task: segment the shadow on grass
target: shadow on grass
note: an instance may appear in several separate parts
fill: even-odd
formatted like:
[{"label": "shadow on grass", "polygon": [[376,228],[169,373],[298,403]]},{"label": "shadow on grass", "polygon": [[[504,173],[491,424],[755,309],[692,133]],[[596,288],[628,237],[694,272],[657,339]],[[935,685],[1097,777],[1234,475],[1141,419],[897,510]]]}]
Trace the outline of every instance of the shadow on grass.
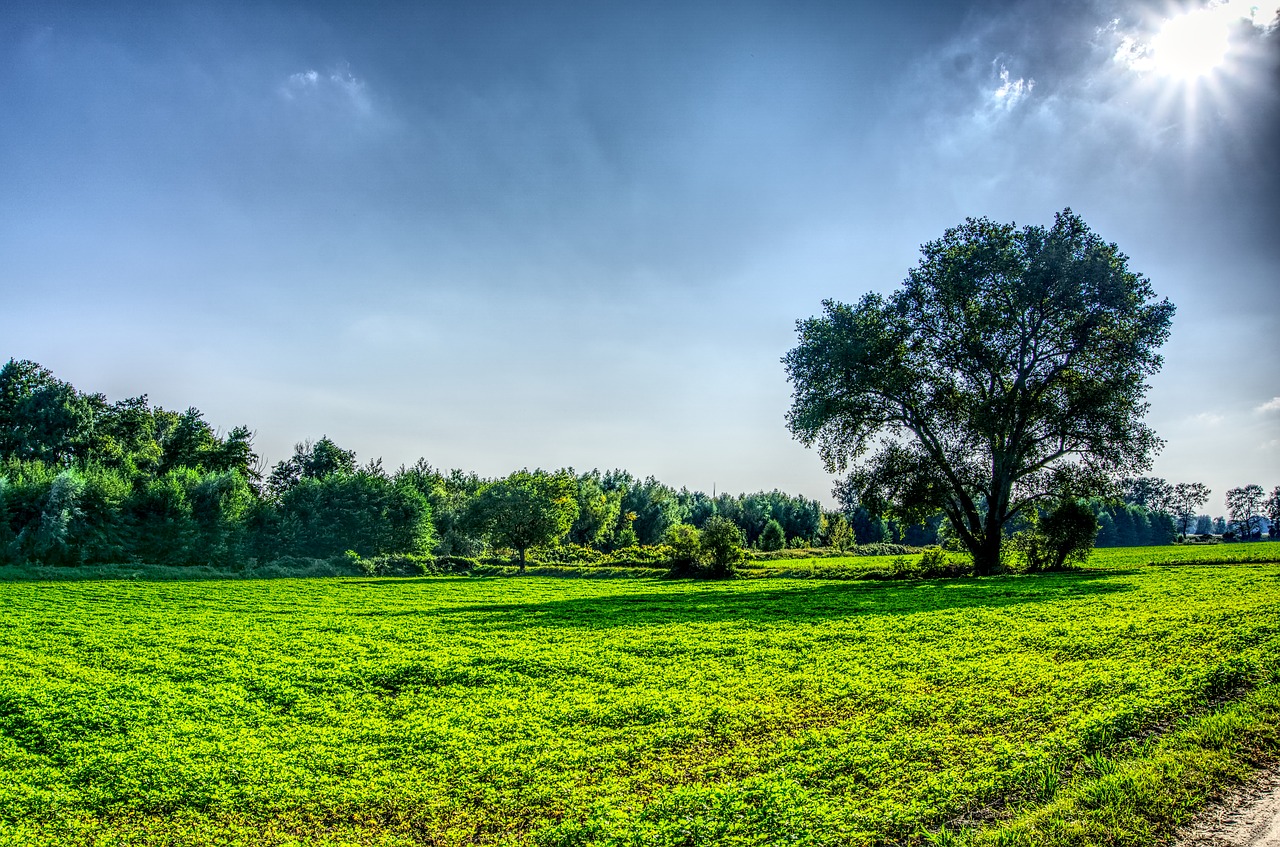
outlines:
[{"label": "shadow on grass", "polygon": [[[795,582],[782,587],[762,586],[759,581],[711,582],[663,582],[644,590],[609,596],[554,599],[532,598],[527,602],[478,603],[416,610],[402,605],[366,611],[361,615],[476,616],[486,618],[488,626],[516,628],[541,627],[600,628],[686,623],[811,621],[869,615],[902,615],[962,609],[992,609],[1132,591],[1134,586],[1122,578],[1135,571],[1114,570],[1103,572],[1074,572],[1042,575],[883,582]],[[345,584],[363,590],[451,580],[447,577],[389,581],[346,580]]]}]

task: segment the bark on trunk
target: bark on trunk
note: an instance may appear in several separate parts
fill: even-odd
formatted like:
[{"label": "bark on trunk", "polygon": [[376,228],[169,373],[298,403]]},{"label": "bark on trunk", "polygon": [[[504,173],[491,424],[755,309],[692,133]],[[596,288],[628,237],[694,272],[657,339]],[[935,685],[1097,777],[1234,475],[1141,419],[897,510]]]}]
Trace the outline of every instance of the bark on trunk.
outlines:
[{"label": "bark on trunk", "polygon": [[975,575],[981,576],[992,575],[998,571],[1000,563],[1000,547],[1001,537],[998,532],[993,535],[989,534],[982,539],[978,547],[973,551],[974,567]]}]

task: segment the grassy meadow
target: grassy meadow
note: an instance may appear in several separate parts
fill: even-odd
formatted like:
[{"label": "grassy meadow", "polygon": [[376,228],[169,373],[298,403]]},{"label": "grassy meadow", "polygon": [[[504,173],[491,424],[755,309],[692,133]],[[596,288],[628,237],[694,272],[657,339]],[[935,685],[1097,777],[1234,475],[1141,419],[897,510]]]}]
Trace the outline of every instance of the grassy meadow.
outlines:
[{"label": "grassy meadow", "polygon": [[718,583],[641,579],[500,578],[6,581],[0,589],[0,843],[17,845],[300,845],[1103,844],[1156,844],[1217,791],[1280,752],[1280,543],[1191,548],[1134,548],[1096,552],[1087,570],[1050,575],[898,581],[826,580],[819,568],[875,568],[869,561],[770,564],[811,573]]}]

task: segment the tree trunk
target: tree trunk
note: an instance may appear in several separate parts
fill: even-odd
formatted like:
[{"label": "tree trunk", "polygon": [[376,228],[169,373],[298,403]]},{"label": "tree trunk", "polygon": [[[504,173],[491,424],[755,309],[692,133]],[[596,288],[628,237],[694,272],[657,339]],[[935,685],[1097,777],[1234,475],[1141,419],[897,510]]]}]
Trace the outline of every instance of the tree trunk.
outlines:
[{"label": "tree trunk", "polygon": [[519,550],[519,572],[524,573],[526,566],[526,549],[522,547]]},{"label": "tree trunk", "polygon": [[993,533],[989,531],[979,540],[977,547],[972,551],[974,563],[974,573],[978,576],[992,575],[998,571],[1000,564],[1001,532],[997,531]]}]

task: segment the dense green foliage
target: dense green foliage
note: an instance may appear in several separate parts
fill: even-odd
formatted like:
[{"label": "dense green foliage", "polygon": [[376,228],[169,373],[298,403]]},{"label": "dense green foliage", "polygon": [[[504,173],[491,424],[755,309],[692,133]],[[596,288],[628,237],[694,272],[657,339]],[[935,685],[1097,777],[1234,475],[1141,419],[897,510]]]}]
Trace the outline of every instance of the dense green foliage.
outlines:
[{"label": "dense green foliage", "polygon": [[[0,372],[0,562],[84,567],[110,563],[146,563],[263,572],[266,566],[312,572],[346,566],[349,552],[360,558],[422,563],[424,555],[450,559],[532,558],[541,563],[695,571],[714,558],[697,542],[697,562],[666,544],[672,529],[684,526],[700,531],[715,517],[734,524],[745,547],[777,554],[816,546],[845,552],[857,541],[863,554],[878,552],[882,543],[916,548],[949,541],[956,533],[939,511],[914,524],[869,512],[847,484],[836,487],[843,510],[825,513],[818,502],[777,491],[711,496],[620,471],[524,470],[498,480],[434,468],[424,460],[388,473],[377,460],[360,466],[355,455],[326,437],[301,443],[265,475],[246,426],[221,435],[194,408],[180,414],[150,406],[144,396],[110,404],[102,395],[83,394],[34,363],[10,360]],[[1173,518],[1158,509],[1175,490],[1161,479],[1128,480],[1124,500],[1093,500],[1100,547],[1168,543],[1174,536]]]},{"label": "dense green foliage", "polygon": [[361,467],[354,454],[325,437],[297,444],[292,456],[276,464],[264,480],[249,428],[236,427],[223,437],[193,408],[181,414],[150,406],[145,396],[110,404],[103,395],[82,393],[34,362],[11,360],[0,369],[0,562],[84,565],[118,562],[257,567],[263,563],[343,559],[348,550],[361,557],[515,555],[523,561],[530,549],[571,545],[604,554],[658,547],[671,527],[686,523],[698,529],[716,515],[734,522],[750,544],[764,539],[769,548],[823,543],[824,514],[818,502],[776,491],[711,497],[624,472],[522,471],[494,481],[458,470],[442,473],[424,461],[388,474],[377,460]]},{"label": "dense green foliage", "polygon": [[[590,845],[1035,843],[1145,845],[1157,843],[1225,781],[1243,776],[1253,760],[1280,752],[1280,565],[1152,566],[1148,561],[1209,555],[1214,549],[1172,547],[1095,553],[1104,569],[1037,576],[887,583],[763,580],[714,583],[629,580],[477,579],[0,583],[0,770],[0,843],[31,845],[147,844]],[[1222,545],[1219,551],[1259,556],[1272,545]]]},{"label": "dense green foliage", "polygon": [[923,246],[921,261],[894,295],[867,294],[855,307],[826,300],[824,316],[798,322],[799,343],[783,360],[795,389],[787,424],[805,446],[817,445],[829,471],[851,468],[848,486],[873,514],[891,513],[909,525],[939,510],[946,514],[954,536],[969,551],[980,574],[998,569],[1007,526],[1042,501],[1105,493],[1109,479],[1147,468],[1160,441],[1144,422],[1146,378],[1161,367],[1158,349],[1167,337],[1174,309],[1167,300],[1157,301],[1149,281],[1128,269],[1126,257],[1068,210],[1056,215],[1053,227],[1004,225],[973,218]]}]

